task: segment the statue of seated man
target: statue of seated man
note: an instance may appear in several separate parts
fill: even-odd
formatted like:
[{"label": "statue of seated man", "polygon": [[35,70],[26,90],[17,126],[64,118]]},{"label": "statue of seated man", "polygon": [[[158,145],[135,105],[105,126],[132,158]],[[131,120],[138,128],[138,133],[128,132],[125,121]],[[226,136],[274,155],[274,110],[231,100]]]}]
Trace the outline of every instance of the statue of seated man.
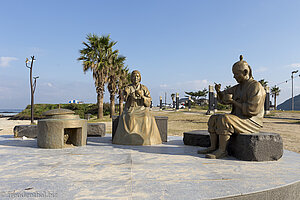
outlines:
[{"label": "statue of seated man", "polygon": [[135,70],[131,73],[131,78],[132,84],[128,85],[124,90],[124,98],[126,102],[123,113],[120,115],[117,129],[113,139],[113,144],[130,145],[146,145],[161,144],[162,142],[161,138],[154,116],[150,113],[149,109],[151,102],[151,98],[150,93],[146,86],[140,84],[141,79],[141,75],[139,71]]},{"label": "statue of seated man", "polygon": [[241,54],[240,60],[233,65],[232,70],[234,77],[238,84],[223,91],[220,91],[221,85],[216,83],[215,88],[217,95],[218,101],[224,104],[232,104],[232,110],[230,114],[218,114],[210,116],[208,123],[208,131],[210,135],[211,146],[204,150],[199,150],[198,154],[206,154],[207,158],[217,159],[227,156],[227,145],[231,135],[243,133],[258,133],[263,124],[264,108],[264,103],[266,94],[264,89],[261,84],[253,79],[252,74],[252,70],[246,61],[244,61]]}]

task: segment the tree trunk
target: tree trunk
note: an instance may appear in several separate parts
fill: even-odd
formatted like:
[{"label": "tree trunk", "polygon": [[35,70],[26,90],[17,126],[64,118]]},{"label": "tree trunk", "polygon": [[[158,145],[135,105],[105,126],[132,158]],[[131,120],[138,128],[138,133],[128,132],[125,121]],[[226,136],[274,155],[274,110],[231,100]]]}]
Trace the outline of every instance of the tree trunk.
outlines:
[{"label": "tree trunk", "polygon": [[274,109],[277,110],[276,105],[276,93],[274,96]]},{"label": "tree trunk", "polygon": [[33,56],[32,58],[30,70],[30,79],[31,95],[31,124],[34,124],[34,98],[33,83],[32,71],[34,58]]},{"label": "tree trunk", "polygon": [[100,93],[98,93],[97,96],[98,110],[97,118],[99,119],[103,119],[103,95]]},{"label": "tree trunk", "polygon": [[123,111],[123,106],[124,98],[122,92],[120,92],[119,95],[119,115],[121,115]]},{"label": "tree trunk", "polygon": [[110,112],[111,110],[110,115],[110,117],[111,119],[114,114],[115,116],[115,94],[111,94],[110,97],[110,110],[111,108]]}]

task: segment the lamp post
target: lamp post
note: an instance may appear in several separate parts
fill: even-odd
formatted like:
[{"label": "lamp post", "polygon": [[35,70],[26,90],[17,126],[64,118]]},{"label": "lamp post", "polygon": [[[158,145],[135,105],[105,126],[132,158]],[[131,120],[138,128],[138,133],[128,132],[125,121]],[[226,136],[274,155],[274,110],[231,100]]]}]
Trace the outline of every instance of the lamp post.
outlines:
[{"label": "lamp post", "polygon": [[294,109],[294,102],[293,89],[293,77],[294,79],[293,74],[298,73],[298,70],[294,70],[296,71],[292,71],[291,80],[292,78],[292,112]]},{"label": "lamp post", "polygon": [[160,96],[160,110],[162,110],[162,96]]},{"label": "lamp post", "polygon": [[174,111],[179,111],[179,93],[176,93],[176,110]]}]

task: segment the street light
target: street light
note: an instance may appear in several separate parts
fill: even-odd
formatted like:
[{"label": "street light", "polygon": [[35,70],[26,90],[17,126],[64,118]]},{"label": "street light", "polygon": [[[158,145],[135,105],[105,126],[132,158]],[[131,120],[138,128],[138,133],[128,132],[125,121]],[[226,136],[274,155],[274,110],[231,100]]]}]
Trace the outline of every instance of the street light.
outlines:
[{"label": "street light", "polygon": [[294,109],[294,102],[293,89],[293,77],[294,79],[293,74],[298,73],[298,70],[294,70],[296,71],[292,71],[291,80],[292,78],[292,112]]}]

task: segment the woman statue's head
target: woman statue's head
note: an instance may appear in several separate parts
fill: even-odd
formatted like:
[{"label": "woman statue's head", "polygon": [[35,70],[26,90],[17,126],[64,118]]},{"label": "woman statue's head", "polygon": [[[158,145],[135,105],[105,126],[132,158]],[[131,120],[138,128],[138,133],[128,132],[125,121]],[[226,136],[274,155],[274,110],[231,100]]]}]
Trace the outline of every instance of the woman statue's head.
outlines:
[{"label": "woman statue's head", "polygon": [[132,70],[131,76],[131,80],[133,84],[135,84],[141,82],[141,75],[139,71],[138,70],[134,70],[133,72]]}]

